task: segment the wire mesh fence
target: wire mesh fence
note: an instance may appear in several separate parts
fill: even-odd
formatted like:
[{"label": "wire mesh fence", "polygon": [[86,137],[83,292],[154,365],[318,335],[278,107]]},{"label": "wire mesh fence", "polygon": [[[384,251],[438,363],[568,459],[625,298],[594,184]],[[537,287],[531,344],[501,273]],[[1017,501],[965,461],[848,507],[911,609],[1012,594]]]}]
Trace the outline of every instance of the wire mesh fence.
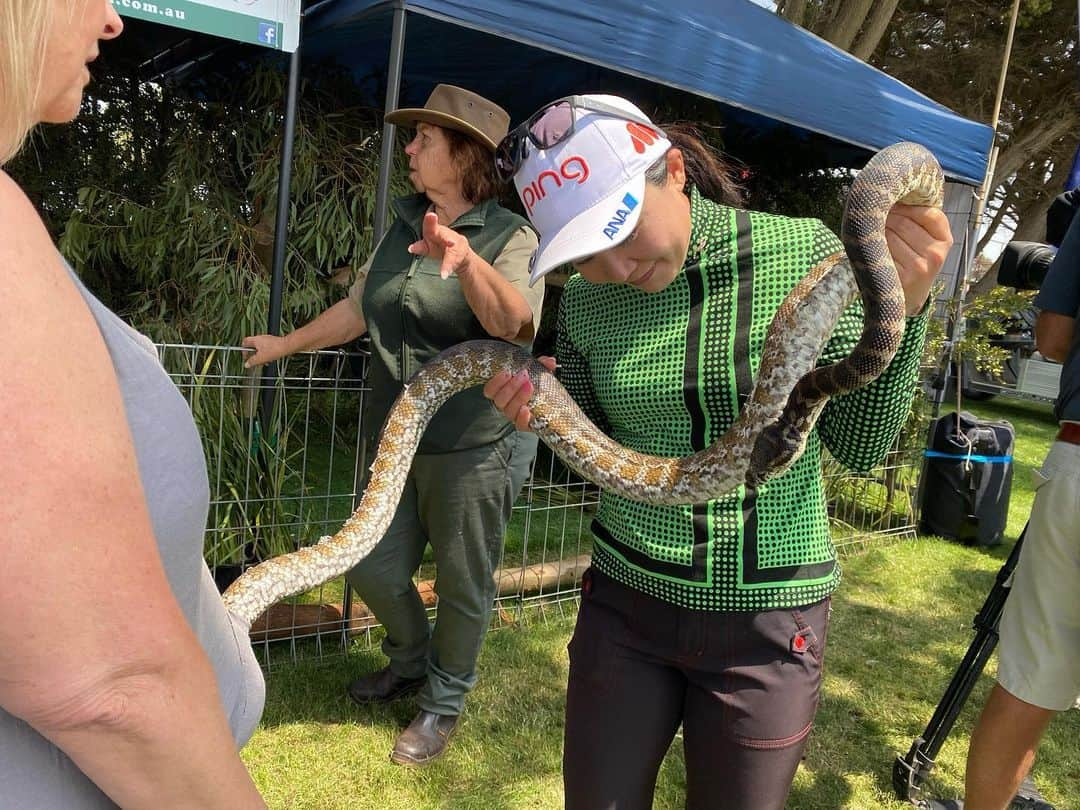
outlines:
[{"label": "wire mesh fence", "polygon": [[826,457],[823,463],[826,497],[834,544],[840,557],[893,541],[914,538],[917,524],[917,487],[921,464],[921,452],[897,446],[889,452],[881,464],[867,474],[850,473],[831,457]]},{"label": "wire mesh fence", "polygon": [[[300,353],[280,361],[278,370],[250,371],[243,367],[247,351],[236,347],[165,344],[158,347],[161,362],[191,405],[204,445],[212,494],[204,552],[220,588],[225,588],[246,566],[318,541],[321,536],[335,533],[356,507],[365,462],[360,440],[367,353],[323,352]],[[600,498],[597,487],[574,476],[541,443],[532,471],[514,508],[506,535],[493,622],[504,625],[572,609],[591,550],[590,524]],[[915,533],[915,491],[918,455],[897,449],[869,476],[852,475],[827,458],[825,467],[828,504],[838,548],[842,554]],[[274,607],[252,626],[252,639],[266,666],[303,657],[339,653],[353,643],[372,645],[381,637],[376,619],[350,593],[342,577]],[[417,574],[418,587],[431,612],[435,612],[434,561],[426,555]]]}]

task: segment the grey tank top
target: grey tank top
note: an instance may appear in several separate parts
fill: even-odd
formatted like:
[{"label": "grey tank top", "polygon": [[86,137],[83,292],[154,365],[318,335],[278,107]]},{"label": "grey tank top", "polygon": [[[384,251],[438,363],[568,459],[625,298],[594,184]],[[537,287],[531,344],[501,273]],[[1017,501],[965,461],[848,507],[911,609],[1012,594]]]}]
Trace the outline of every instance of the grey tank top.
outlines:
[{"label": "grey tank top", "polygon": [[[68,268],[101,331],[115,370],[135,448],[142,483],[160,555],[174,595],[215,669],[221,699],[238,747],[244,744],[254,731],[262,711],[265,693],[263,676],[243,628],[226,611],[202,555],[209,500],[209,487],[203,451],[190,409],[158,361],[157,354],[149,340],[125,324],[90,293]],[[0,709],[0,807],[41,810],[80,810],[115,806],[61,751],[26,724]]]}]

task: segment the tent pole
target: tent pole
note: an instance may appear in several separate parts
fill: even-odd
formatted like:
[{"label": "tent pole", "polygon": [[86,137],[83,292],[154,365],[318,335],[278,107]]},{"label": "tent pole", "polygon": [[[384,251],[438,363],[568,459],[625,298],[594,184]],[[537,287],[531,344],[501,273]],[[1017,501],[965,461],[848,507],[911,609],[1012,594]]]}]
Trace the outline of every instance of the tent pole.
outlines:
[{"label": "tent pole", "polygon": [[[984,212],[988,198],[992,190],[993,174],[995,170],[998,151],[996,140],[1004,91],[1020,4],[1020,0],[1014,0],[1009,24],[990,125],[992,132],[992,139],[987,171],[977,197],[970,222],[975,231],[974,238],[977,246],[972,249],[972,262],[977,256],[978,226]],[[970,268],[965,266],[965,281]],[[963,294],[966,283],[959,286]]]},{"label": "tent pole", "polygon": [[[956,385],[960,387],[962,380],[962,372],[953,375],[953,356],[958,327],[962,317],[963,296],[966,284],[967,269],[974,261],[974,252],[977,242],[973,219],[968,219],[969,224],[963,235],[960,261],[948,300],[945,317],[950,330],[943,350],[943,354],[934,383],[931,401],[932,409],[930,430],[934,421],[938,418],[946,396],[950,380],[954,375]],[[978,203],[973,201],[973,209]]]},{"label": "tent pole", "polygon": [[[405,38],[406,12],[404,0],[396,0],[393,5],[393,14],[385,108],[387,113],[397,109],[400,89]],[[390,178],[393,166],[396,127],[392,124],[384,123],[374,218],[372,241],[374,247],[385,232],[386,226]]]},{"label": "tent pole", "polygon": [[[953,350],[963,323],[963,304],[972,267],[978,255],[979,227],[992,186],[998,151],[996,137],[1006,80],[1020,4],[1020,0],[1014,0],[1009,24],[991,121],[992,136],[991,149],[986,173],[973,205],[965,235],[965,254],[962,258],[949,308],[949,318],[945,361],[940,381],[941,388],[935,392],[933,404],[933,418],[937,418],[946,393],[952,369]],[[955,382],[958,392],[962,385],[961,368]]]},{"label": "tent pole", "polygon": [[[1005,46],[1004,52],[990,125],[993,132],[993,141],[996,141],[996,137],[1008,68],[1011,57],[1011,53],[1020,4],[1020,0],[1014,0]],[[977,202],[977,208],[975,214],[975,221],[980,220],[988,197],[991,190],[990,186],[995,168],[997,153],[997,144],[992,142],[992,147],[988,171]]]},{"label": "tent pole", "polygon": [[[285,106],[284,127],[280,157],[277,202],[272,260],[272,270],[267,333],[274,335],[279,334],[282,309],[284,266],[287,243],[291,180],[295,134],[300,60],[300,44],[290,56],[288,81]],[[262,396],[262,430],[269,435],[274,412],[278,366],[276,361],[266,365],[263,373]]]},{"label": "tent pole", "polygon": [[[396,127],[389,123],[384,123],[374,216],[372,239],[372,251],[384,233],[386,228],[390,180],[393,164]],[[405,0],[394,0],[385,107],[387,113],[397,109],[400,89],[405,39],[406,15]],[[343,647],[348,647],[353,597],[351,587],[347,581],[343,596],[342,612],[343,618],[341,634]],[[356,478],[357,482],[362,478],[360,471],[367,468],[368,443],[361,441]],[[359,483],[353,485],[358,497]]]}]

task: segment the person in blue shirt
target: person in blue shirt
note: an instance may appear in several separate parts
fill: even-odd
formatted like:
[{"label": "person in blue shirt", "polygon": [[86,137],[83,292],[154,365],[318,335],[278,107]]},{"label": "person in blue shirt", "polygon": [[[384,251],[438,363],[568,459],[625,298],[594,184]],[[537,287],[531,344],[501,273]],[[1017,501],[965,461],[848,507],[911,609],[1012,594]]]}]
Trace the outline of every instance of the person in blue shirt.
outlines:
[{"label": "person in blue shirt", "polygon": [[[997,680],[972,735],[967,759],[964,810],[1001,810],[1006,807],[1048,807],[1026,794],[1013,798],[1030,769],[1044,731],[1056,714],[1077,705],[1080,694],[1080,559],[1080,537],[1075,528],[1080,521],[1080,330],[1075,329],[1080,313],[1080,216],[1074,215],[1037,296],[1036,347],[1046,358],[1064,363],[1054,412],[1061,428],[1036,476],[1036,494],[1025,539],[1001,619]],[[929,807],[957,807],[958,803],[934,801]]]}]

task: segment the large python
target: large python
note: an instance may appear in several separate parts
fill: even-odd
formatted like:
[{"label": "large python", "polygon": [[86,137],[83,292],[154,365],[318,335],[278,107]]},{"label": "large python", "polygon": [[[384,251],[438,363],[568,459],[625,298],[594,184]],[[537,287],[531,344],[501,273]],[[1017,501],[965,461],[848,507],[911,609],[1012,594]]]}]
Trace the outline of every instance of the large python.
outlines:
[{"label": "large python", "polygon": [[[653,504],[689,504],[714,499],[742,485],[754,487],[790,466],[802,453],[808,435],[829,398],[869,383],[889,365],[901,342],[905,320],[905,298],[883,234],[886,216],[894,202],[941,207],[944,177],[936,160],[923,146],[903,142],[878,152],[854,179],[845,206],[841,236],[847,255],[836,254],[817,264],[784,300],[768,330],[754,388],[730,429],[709,448],[684,458],[660,458],[624,448],[594,427],[551,373],[524,350],[499,341],[470,341],[448,349],[423,366],[407,383],[387,417],[366,489],[355,512],[335,535],[321,538],[318,543],[249,568],[222,596],[227,608],[250,625],[269,605],[338,577],[364,558],[383,536],[392,519],[421,435],[434,413],[454,393],[485,382],[500,371],[526,368],[534,388],[531,427],[572,470],[606,489],[630,499]],[[816,361],[841,312],[860,294],[864,309],[864,330],[853,352],[841,361],[815,369]]]}]

